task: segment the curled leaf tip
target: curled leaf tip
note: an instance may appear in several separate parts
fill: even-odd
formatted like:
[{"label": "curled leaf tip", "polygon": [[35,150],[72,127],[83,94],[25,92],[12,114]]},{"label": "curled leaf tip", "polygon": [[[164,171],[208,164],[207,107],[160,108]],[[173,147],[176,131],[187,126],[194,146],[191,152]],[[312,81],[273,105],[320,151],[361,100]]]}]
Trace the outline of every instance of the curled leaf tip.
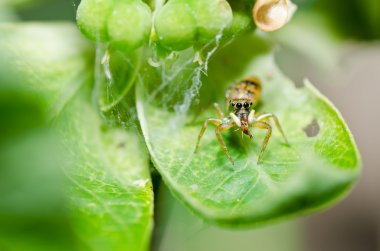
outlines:
[{"label": "curled leaf tip", "polygon": [[256,24],[258,28],[266,32],[271,32],[276,30],[282,27],[289,21],[296,10],[297,6],[289,0],[257,0],[253,8],[253,17]]}]

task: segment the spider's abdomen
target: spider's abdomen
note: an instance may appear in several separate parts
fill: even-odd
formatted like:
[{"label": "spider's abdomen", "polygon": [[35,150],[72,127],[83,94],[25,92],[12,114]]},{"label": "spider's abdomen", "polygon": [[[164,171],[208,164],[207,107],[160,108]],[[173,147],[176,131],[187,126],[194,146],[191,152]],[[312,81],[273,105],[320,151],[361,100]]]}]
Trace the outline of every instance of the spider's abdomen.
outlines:
[{"label": "spider's abdomen", "polygon": [[261,92],[261,86],[260,82],[257,78],[251,77],[247,77],[235,84],[230,87],[226,93],[226,98],[228,102],[237,101],[247,101],[251,103],[255,104],[259,101]]}]

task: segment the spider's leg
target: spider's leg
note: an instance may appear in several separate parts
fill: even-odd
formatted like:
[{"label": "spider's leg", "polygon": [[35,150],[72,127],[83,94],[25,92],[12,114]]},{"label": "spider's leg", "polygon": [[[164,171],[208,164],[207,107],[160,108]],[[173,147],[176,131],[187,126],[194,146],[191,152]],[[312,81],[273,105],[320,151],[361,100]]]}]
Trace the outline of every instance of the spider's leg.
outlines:
[{"label": "spider's leg", "polygon": [[207,106],[207,107],[203,109],[199,109],[195,114],[192,119],[190,123],[191,124],[195,123],[197,119],[201,114],[203,112],[211,108],[211,105],[213,105],[216,111],[218,119],[222,119],[221,120],[225,118],[224,114],[220,107],[218,103],[214,103]]},{"label": "spider's leg", "polygon": [[216,110],[218,118],[221,119],[225,118],[225,116],[223,112],[218,103],[213,103],[213,105]]},{"label": "spider's leg", "polygon": [[228,158],[234,166],[234,162],[231,156],[223,139],[221,135],[221,132],[227,130],[232,127],[232,124],[222,124],[217,127],[215,131],[217,139],[218,139],[220,145],[223,149]]},{"label": "spider's leg", "polygon": [[253,127],[261,129],[266,129],[267,131],[265,138],[262,144],[260,152],[258,158],[257,164],[259,164],[265,151],[267,145],[270,138],[272,132],[272,128],[268,123],[259,121],[256,121],[252,123]]},{"label": "spider's leg", "polygon": [[265,122],[267,120],[271,118],[273,119],[275,124],[277,128],[280,132],[285,142],[289,147],[290,145],[281,126],[278,117],[271,113],[266,113],[261,115],[256,118],[257,121]]},{"label": "spider's leg", "polygon": [[200,141],[207,127],[208,123],[211,123],[217,126],[221,125],[223,123],[222,120],[218,119],[208,118],[210,119],[207,119],[204,123],[198,136],[198,138],[195,149],[194,153],[195,152],[196,152],[199,146]]}]

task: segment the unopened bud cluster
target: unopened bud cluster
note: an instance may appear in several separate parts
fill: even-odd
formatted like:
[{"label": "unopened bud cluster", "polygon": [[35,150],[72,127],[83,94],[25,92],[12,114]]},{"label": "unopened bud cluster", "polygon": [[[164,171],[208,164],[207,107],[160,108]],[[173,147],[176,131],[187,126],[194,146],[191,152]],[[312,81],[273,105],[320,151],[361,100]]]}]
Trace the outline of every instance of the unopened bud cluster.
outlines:
[{"label": "unopened bud cluster", "polygon": [[[127,52],[136,49],[149,41],[151,36],[160,46],[169,50],[182,50],[192,46],[207,43],[213,39],[219,34],[223,34],[227,36],[234,36],[250,26],[246,21],[249,15],[243,13],[239,10],[233,10],[227,0],[169,0],[162,8],[158,9],[153,17],[150,7],[141,0],[82,0],[77,10],[77,22],[80,29],[87,37],[95,41],[107,42],[116,49]],[[252,17],[257,27],[262,30],[268,32],[278,29],[288,22],[295,10],[295,5],[289,0],[257,0],[252,8]]]}]

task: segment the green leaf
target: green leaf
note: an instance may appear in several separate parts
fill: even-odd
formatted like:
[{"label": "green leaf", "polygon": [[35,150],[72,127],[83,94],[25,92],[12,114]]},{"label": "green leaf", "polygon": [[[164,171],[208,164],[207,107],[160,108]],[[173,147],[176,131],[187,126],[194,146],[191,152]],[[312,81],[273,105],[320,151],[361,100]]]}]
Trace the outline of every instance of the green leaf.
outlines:
[{"label": "green leaf", "polygon": [[[222,49],[211,59],[208,73],[203,79],[203,87],[201,91],[201,105],[223,99],[224,92],[230,83],[235,82],[246,76],[257,76],[262,80],[263,86],[262,104],[258,107],[258,111],[272,112],[277,115],[290,142],[291,148],[285,145],[279,133],[275,128],[261,164],[257,165],[257,157],[265,132],[255,128],[253,141],[246,138],[240,139],[241,132],[227,132],[223,134],[228,148],[235,161],[235,165],[231,164],[216,140],[213,125],[209,125],[198,151],[194,154],[195,143],[203,121],[208,117],[216,117],[215,113],[210,111],[205,112],[192,124],[192,116],[174,112],[177,109],[162,109],[163,95],[158,95],[152,98],[149,84],[139,85],[137,92],[137,105],[139,117],[147,145],[156,167],[175,196],[203,218],[209,221],[232,226],[264,223],[285,217],[313,212],[327,207],[343,197],[356,179],[360,170],[360,157],[352,137],[340,114],[328,100],[306,81],[305,87],[299,89],[276,68],[269,45],[264,41],[254,36],[247,36],[239,39]],[[313,127],[320,129],[316,135],[306,136]],[[182,65],[174,66],[174,70]]]},{"label": "green leaf", "polygon": [[25,5],[29,5],[35,3],[41,2],[41,0],[0,0],[0,5],[5,5],[17,7],[21,6],[21,7]]},{"label": "green leaf", "polygon": [[[48,225],[52,217],[43,211],[30,222],[25,222],[30,228],[37,229],[50,228],[50,237],[46,239],[46,231],[39,230],[29,238],[25,237],[25,225],[19,224],[23,218],[17,213],[8,218],[8,226],[13,224],[12,231],[3,236],[0,227],[0,250],[4,242],[4,248],[15,250],[96,250],[148,250],[152,225],[153,195],[149,173],[148,156],[135,131],[104,125],[96,108],[92,103],[91,91],[93,79],[93,49],[81,36],[74,25],[70,24],[5,24],[0,25],[0,55],[0,88],[8,93],[27,93],[27,95],[1,95],[8,98],[0,101],[0,112],[10,106],[13,110],[3,111],[12,119],[8,112],[21,110],[18,117],[10,121],[9,127],[21,122],[30,122],[30,116],[21,117],[31,111],[39,121],[28,126],[18,126],[11,132],[27,142],[28,149],[13,147],[12,155],[6,154],[4,160],[0,158],[1,163],[16,163],[17,169],[7,177],[19,182],[23,176],[18,177],[23,171],[28,178],[38,169],[39,159],[48,160],[54,155],[47,151],[41,155],[43,149],[53,149],[47,144],[42,144],[45,148],[28,153],[38,160],[33,162],[30,158],[21,158],[33,143],[45,142],[41,136],[31,143],[25,135],[36,128],[54,136],[54,141],[62,156],[57,159],[59,163],[43,165],[62,172],[65,182],[54,182],[53,176],[48,184],[63,192],[63,196],[58,203],[53,203],[51,207],[61,206],[64,216],[55,218]],[[36,194],[43,198],[45,189],[23,189],[23,198],[39,198]],[[40,200],[20,200],[25,209],[34,208],[33,204]],[[0,205],[0,215],[8,207]],[[59,241],[73,245],[59,246]],[[34,182],[34,184],[43,188],[42,183]],[[17,198],[10,195],[9,202]],[[68,234],[70,243],[63,236]],[[21,242],[29,245],[16,244]],[[41,173],[41,177],[48,176]]]},{"label": "green leaf", "polygon": [[1,34],[0,45],[2,57],[0,59],[0,79],[3,85],[15,90],[20,89],[39,96],[39,102],[43,103],[46,113],[52,118],[56,117],[67,102],[79,89],[84,84],[92,77],[92,69],[89,68],[93,53],[93,47],[80,37],[74,26],[62,24],[1,24]]},{"label": "green leaf", "polygon": [[[62,48],[63,43],[53,40],[53,45],[46,41],[48,37],[52,38],[56,37],[55,27],[60,27],[61,32],[72,33],[76,31],[65,25],[57,26],[21,25],[1,24],[0,29],[1,35],[0,42],[0,114],[0,191],[2,199],[0,205],[0,250],[75,250],[75,240],[70,223],[70,216],[67,209],[64,187],[65,182],[61,170],[66,158],[63,150],[58,147],[59,143],[56,137],[48,128],[48,124],[52,116],[53,104],[58,104],[60,99],[55,91],[65,90],[65,85],[69,83],[72,71],[85,59],[79,57],[86,47],[80,46],[68,51],[68,57],[62,57],[60,62],[55,62],[53,55],[57,55],[62,50],[53,51]],[[56,69],[56,77],[59,77],[59,67],[62,63],[62,68],[69,69],[65,77],[53,78],[54,74],[49,69]],[[41,51],[47,53],[45,61],[41,55]],[[66,63],[72,61],[71,70]],[[73,45],[66,39],[66,46]],[[52,79],[63,86],[55,85]],[[74,54],[76,60],[71,60]]]},{"label": "green leaf", "polygon": [[96,112],[89,101],[88,93],[84,92],[69,104],[56,121],[55,126],[60,132],[66,149],[70,149],[72,160],[65,172],[70,181],[74,184],[70,190],[70,195],[73,212],[75,231],[93,250],[148,250],[152,226],[153,202],[152,187],[148,169],[148,156],[136,133],[119,129],[101,129],[101,123]]}]

